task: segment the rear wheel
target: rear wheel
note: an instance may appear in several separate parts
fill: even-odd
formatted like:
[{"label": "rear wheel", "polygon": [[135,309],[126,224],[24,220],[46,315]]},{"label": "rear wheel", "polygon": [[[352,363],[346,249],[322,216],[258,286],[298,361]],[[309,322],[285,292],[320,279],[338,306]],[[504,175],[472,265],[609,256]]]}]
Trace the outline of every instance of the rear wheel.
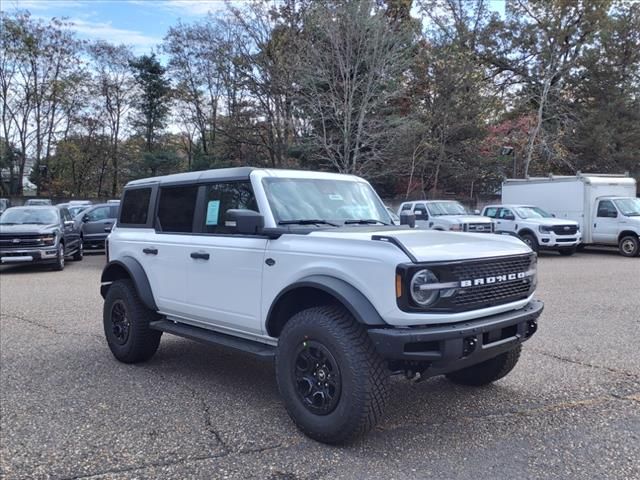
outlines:
[{"label": "rear wheel", "polygon": [[120,361],[126,363],[136,363],[146,361],[154,355],[159,345],[162,332],[150,329],[149,323],[160,318],[157,313],[147,308],[141,301],[131,280],[117,280],[110,286],[105,299],[103,311],[103,322],[105,335],[109,347],[115,357]]},{"label": "rear wheel", "polygon": [[486,361],[446,375],[447,378],[454,383],[469,386],[484,386],[496,381],[506,376],[516,365],[519,359],[521,352],[521,345],[519,345],[511,350]]},{"label": "rear wheel", "polygon": [[535,252],[538,252],[539,248],[539,246],[536,238],[534,235],[527,233],[520,235],[521,240]]},{"label": "rear wheel", "polygon": [[563,248],[559,249],[559,251],[560,255],[567,256],[571,256],[575,254],[576,252],[576,247],[573,247],[569,248]]},{"label": "rear wheel", "polygon": [[632,257],[637,256],[640,252],[640,242],[637,236],[628,235],[621,238],[619,242],[619,252],[624,256],[628,257]]},{"label": "rear wheel", "polygon": [[328,443],[343,443],[363,434],[374,426],[381,418],[387,401],[389,375],[382,358],[378,355],[364,328],[343,308],[334,305],[309,308],[293,316],[286,324],[279,339],[276,361],[276,373],[278,386],[288,412],[296,425],[307,435],[316,440]]},{"label": "rear wheel", "polygon": [[83,248],[84,250],[83,243],[83,239],[81,238],[79,242],[78,248],[74,254],[73,256],[73,260],[76,261],[82,261],[83,259]]}]

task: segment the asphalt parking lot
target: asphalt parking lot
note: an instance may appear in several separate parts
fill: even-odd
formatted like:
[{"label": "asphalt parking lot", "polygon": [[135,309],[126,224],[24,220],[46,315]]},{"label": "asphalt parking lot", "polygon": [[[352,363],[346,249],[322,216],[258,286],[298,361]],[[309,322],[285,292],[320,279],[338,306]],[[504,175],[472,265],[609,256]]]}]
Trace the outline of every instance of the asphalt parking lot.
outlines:
[{"label": "asphalt parking lot", "polygon": [[440,377],[415,384],[399,378],[392,381],[392,399],[385,419],[367,438],[346,447],[328,447],[306,438],[295,429],[278,397],[273,366],[247,357],[164,335],[158,354],[148,363],[134,366],[117,363],[103,340],[101,318],[102,300],[98,292],[99,274],[105,260],[103,255],[88,255],[83,262],[68,262],[63,273],[33,268],[0,267],[0,457],[0,478],[120,479],[129,478],[249,478],[278,480],[337,478],[410,479],[414,478],[455,479],[640,479],[640,258],[630,259],[608,252],[585,252],[572,257],[541,255],[538,297],[547,303],[538,334],[526,345],[520,362],[512,374],[492,386],[480,389],[456,387]]}]

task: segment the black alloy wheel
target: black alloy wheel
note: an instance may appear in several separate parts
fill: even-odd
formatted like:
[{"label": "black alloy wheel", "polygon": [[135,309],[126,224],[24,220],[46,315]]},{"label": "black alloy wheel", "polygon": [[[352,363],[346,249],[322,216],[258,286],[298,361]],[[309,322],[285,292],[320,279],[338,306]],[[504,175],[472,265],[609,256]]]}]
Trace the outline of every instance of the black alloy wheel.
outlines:
[{"label": "black alloy wheel", "polygon": [[127,314],[127,310],[124,304],[121,300],[116,300],[113,304],[111,310],[111,327],[113,335],[113,340],[119,345],[123,345],[127,342],[131,325]]},{"label": "black alloy wheel", "polygon": [[294,380],[298,397],[307,410],[317,415],[325,415],[330,413],[335,409],[339,402],[341,391],[341,377],[337,362],[329,350],[320,342],[313,340],[306,340],[297,348],[295,367],[293,372]]}]

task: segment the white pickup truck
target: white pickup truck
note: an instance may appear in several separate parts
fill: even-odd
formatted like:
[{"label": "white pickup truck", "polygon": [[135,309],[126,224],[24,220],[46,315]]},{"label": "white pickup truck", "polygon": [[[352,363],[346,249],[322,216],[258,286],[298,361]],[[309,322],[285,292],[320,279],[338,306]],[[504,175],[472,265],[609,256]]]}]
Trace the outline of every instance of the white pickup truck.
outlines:
[{"label": "white pickup truck", "polygon": [[496,233],[513,235],[518,237],[532,249],[537,252],[542,249],[558,250],[561,255],[573,255],[581,241],[581,235],[578,223],[574,221],[557,219],[551,214],[535,206],[521,205],[491,205],[484,207],[482,215],[494,219]]},{"label": "white pickup truck", "polygon": [[627,257],[634,257],[640,255],[640,199],[636,197],[637,193],[636,180],[627,175],[579,174],[575,176],[553,176],[527,179],[505,180],[502,187],[502,204],[522,204],[535,205],[553,214],[559,219],[576,221],[580,226],[583,245],[602,245],[617,246],[621,254]]},{"label": "white pickup truck", "polygon": [[417,228],[443,231],[461,231],[475,233],[493,233],[493,223],[489,218],[469,213],[463,205],[456,201],[448,201],[421,200],[417,201],[403,202],[398,210],[398,216],[404,213],[413,213],[415,216],[415,223]]}]

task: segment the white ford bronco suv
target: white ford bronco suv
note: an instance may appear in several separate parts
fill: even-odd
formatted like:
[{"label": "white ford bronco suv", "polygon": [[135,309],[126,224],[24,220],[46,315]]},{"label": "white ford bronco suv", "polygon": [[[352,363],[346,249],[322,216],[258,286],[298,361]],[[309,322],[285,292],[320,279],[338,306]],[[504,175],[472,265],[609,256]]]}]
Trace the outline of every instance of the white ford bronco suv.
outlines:
[{"label": "white ford bronco suv", "polygon": [[469,213],[463,205],[457,201],[447,200],[420,200],[416,201],[403,202],[398,210],[398,215],[408,212],[415,214],[416,225],[420,228],[445,231],[462,231],[476,233],[493,233],[493,224],[490,218]]},{"label": "white ford bronco suv", "polygon": [[551,214],[538,207],[529,205],[491,205],[484,207],[482,214],[487,217],[492,218],[495,223],[495,232],[517,236],[535,252],[542,249],[547,250],[556,250],[562,255],[569,256],[574,254],[582,240],[579,224],[575,221],[564,219],[557,219]]},{"label": "white ford bronco suv", "polygon": [[[103,320],[107,343],[116,358],[125,363],[143,362],[154,356],[164,332],[274,360],[278,386],[288,412],[301,431],[322,442],[341,443],[367,431],[381,418],[388,397],[390,373],[422,378],[445,374],[453,382],[468,385],[484,385],[508,375],[519,359],[522,343],[534,335],[544,305],[533,298],[536,282],[536,256],[522,241],[508,236],[417,230],[408,225],[393,226],[387,210],[369,183],[358,177],[328,173],[244,168],[235,168],[178,174],[129,182],[124,189],[119,218],[107,240],[107,264],[102,274]],[[403,223],[414,223],[404,214]]]}]

